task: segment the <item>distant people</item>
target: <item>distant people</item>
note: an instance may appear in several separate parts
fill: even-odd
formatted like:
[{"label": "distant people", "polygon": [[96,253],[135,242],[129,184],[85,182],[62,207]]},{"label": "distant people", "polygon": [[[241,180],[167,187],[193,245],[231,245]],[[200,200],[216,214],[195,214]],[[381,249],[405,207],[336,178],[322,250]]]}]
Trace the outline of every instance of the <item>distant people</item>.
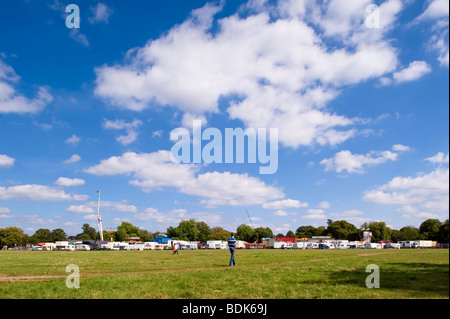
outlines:
[{"label": "distant people", "polygon": [[228,240],[228,245],[231,255],[229,266],[234,266],[236,265],[235,260],[235,255],[236,239],[234,238],[234,234],[232,233],[230,238]]},{"label": "distant people", "polygon": [[173,255],[177,254],[177,247],[176,243],[173,243]]}]

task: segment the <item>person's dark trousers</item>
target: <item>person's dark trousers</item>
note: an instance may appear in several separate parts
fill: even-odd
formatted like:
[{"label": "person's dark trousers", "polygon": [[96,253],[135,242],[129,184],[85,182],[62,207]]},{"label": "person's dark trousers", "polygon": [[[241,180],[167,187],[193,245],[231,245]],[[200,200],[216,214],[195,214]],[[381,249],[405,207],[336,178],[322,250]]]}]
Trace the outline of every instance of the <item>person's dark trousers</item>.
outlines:
[{"label": "person's dark trousers", "polygon": [[230,248],[231,257],[230,261],[229,266],[236,265],[235,260],[235,248]]}]

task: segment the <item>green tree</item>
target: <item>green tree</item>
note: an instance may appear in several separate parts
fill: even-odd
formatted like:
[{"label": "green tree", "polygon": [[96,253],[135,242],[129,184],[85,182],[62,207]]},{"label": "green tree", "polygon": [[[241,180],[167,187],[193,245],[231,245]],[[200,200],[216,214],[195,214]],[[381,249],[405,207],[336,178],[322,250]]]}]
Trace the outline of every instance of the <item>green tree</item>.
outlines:
[{"label": "green tree", "polygon": [[182,220],[179,224],[177,228],[178,230],[178,235],[177,239],[181,240],[190,241],[197,241],[198,236],[198,232],[196,223],[194,219],[189,219],[191,220]]},{"label": "green tree", "polygon": [[256,238],[254,229],[248,225],[244,224],[239,225],[236,232],[236,239],[241,240],[252,243],[256,241]]},{"label": "green tree", "polygon": [[221,227],[213,227],[211,230],[210,240],[221,240],[225,241],[229,239],[231,234],[230,232],[225,230]]},{"label": "green tree", "polygon": [[310,238],[314,236],[319,236],[321,235],[321,231],[313,226],[301,226],[297,228],[296,233],[296,237],[301,238]]},{"label": "green tree", "polygon": [[295,237],[295,233],[291,230],[290,230],[286,233],[286,237]]},{"label": "green tree", "polygon": [[421,236],[420,233],[419,229],[413,226],[406,226],[402,228],[401,228],[399,232],[399,236],[398,241],[410,241],[420,239]]},{"label": "green tree", "polygon": [[51,237],[53,242],[60,241],[66,241],[67,239],[67,235],[63,229],[59,228],[58,229],[54,229],[51,233]]},{"label": "green tree", "polygon": [[168,237],[174,239],[180,239],[179,236],[179,231],[177,227],[175,227],[169,226],[166,231],[167,238]]},{"label": "green tree", "polygon": [[421,239],[437,241],[439,237],[439,231],[442,224],[439,219],[427,219],[420,225],[419,230],[421,235]]},{"label": "green tree", "polygon": [[449,219],[447,219],[441,226],[439,229],[437,240],[440,243],[449,243]]},{"label": "green tree", "polygon": [[274,235],[271,229],[267,227],[268,228],[259,227],[255,229],[255,233],[256,239],[254,240],[261,241],[262,238],[273,237],[274,237]]},{"label": "green tree", "polygon": [[43,228],[36,230],[36,232],[31,236],[31,240],[33,244],[48,242],[53,242],[52,232],[48,229],[41,229]]},{"label": "green tree", "polygon": [[284,234],[280,233],[279,233],[274,236],[278,238],[279,237],[285,237]]},{"label": "green tree", "polygon": [[386,222],[372,222],[368,224],[368,226],[373,235],[372,240],[373,242],[384,241],[386,241],[390,239],[390,232],[388,228],[385,223]]},{"label": "green tree", "polygon": [[352,234],[357,233],[357,228],[352,224],[344,220],[336,221],[334,221],[328,220],[332,222],[330,222],[326,230],[326,233],[336,239],[342,239],[344,240],[349,238]]},{"label": "green tree", "polygon": [[121,241],[123,241],[124,238],[129,237],[140,237],[140,229],[136,226],[135,226],[128,222],[122,222],[122,224],[121,225],[117,227],[116,238],[116,240]]},{"label": "green tree", "polygon": [[81,240],[95,240],[97,236],[97,232],[95,228],[91,227],[90,225],[86,223],[87,224],[82,224],[84,225],[80,228],[84,231],[81,233],[76,235],[76,239]]},{"label": "green tree", "polygon": [[196,223],[197,233],[198,231],[197,240],[199,241],[206,242],[210,237],[212,229],[204,222],[202,221],[200,221]]},{"label": "green tree", "polygon": [[155,238],[154,234],[146,230],[141,229],[140,232],[140,237],[143,242],[149,242]]},{"label": "green tree", "polygon": [[17,227],[5,227],[7,228],[0,229],[0,248],[6,245],[6,246],[11,247],[23,245],[27,243],[28,236],[24,234],[23,230]]}]

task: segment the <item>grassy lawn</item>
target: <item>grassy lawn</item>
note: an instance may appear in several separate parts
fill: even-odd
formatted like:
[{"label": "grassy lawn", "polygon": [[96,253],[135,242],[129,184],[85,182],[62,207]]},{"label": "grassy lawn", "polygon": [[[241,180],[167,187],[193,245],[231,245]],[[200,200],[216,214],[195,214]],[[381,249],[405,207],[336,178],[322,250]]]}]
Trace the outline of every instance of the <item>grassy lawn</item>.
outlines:
[{"label": "grassy lawn", "polygon": [[[173,256],[171,251],[32,252],[0,251],[0,298],[79,298],[88,299],[95,298],[122,299],[159,298],[225,299],[229,298],[270,299],[330,298],[334,299],[413,298],[449,298],[449,250],[238,250],[236,254],[237,267],[228,267],[229,252],[225,250],[200,250],[196,251],[180,251],[179,255]],[[70,264],[76,264],[80,270],[80,289],[70,289],[66,288],[66,267]],[[380,289],[368,289],[365,284],[368,274],[365,270],[368,264],[376,264],[380,270]]]}]

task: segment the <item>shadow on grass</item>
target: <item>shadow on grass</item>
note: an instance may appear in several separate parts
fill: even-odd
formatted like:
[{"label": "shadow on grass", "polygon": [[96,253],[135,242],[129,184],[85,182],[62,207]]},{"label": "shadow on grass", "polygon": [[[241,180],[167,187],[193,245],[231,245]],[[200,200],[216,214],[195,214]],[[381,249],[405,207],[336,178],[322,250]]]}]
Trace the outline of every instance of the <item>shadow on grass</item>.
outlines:
[{"label": "shadow on grass", "polygon": [[[380,279],[380,288],[386,290],[406,292],[418,298],[429,296],[433,296],[437,298],[449,298],[449,264],[444,264],[413,262],[405,263],[379,263]],[[373,272],[366,272],[364,267],[363,269],[347,270],[334,271],[329,274],[328,279],[328,284],[337,285],[352,285],[362,288],[366,288],[366,278]]]}]

